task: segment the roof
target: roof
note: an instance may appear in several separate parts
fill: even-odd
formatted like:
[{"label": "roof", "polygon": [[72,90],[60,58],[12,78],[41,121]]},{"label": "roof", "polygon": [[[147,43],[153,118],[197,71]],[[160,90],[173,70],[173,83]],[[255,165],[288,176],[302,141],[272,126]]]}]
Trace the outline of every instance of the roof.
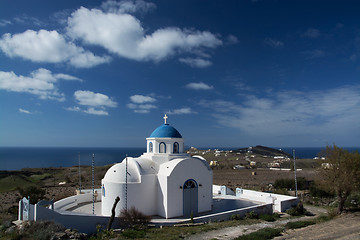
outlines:
[{"label": "roof", "polygon": [[150,138],[182,138],[181,134],[173,127],[168,124],[163,124],[154,130],[150,136]]},{"label": "roof", "polygon": [[126,180],[126,158],[120,163],[118,163],[109,168],[104,177],[104,181],[105,180],[109,182],[122,183],[128,182],[129,183],[141,183],[141,176],[155,174],[157,174],[158,170],[158,165],[150,159],[142,158],[136,158],[128,157],[128,165],[127,167],[128,177]]}]

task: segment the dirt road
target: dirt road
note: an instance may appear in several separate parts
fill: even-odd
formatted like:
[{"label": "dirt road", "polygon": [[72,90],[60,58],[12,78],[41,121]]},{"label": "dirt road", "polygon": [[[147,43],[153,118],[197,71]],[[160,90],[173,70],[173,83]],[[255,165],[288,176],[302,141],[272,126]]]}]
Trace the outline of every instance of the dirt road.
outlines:
[{"label": "dirt road", "polygon": [[[284,233],[282,236],[275,239],[351,239],[349,240],[360,239],[360,213],[348,213],[340,216],[330,221],[296,230],[290,230]],[[325,209],[309,206],[306,208],[315,215],[311,217],[307,216],[294,219],[295,218],[289,219],[279,220],[275,222],[266,222],[250,225],[243,225],[216,230],[190,236],[188,240],[203,239],[218,239],[224,240],[233,239],[239,236],[253,232],[266,227],[283,227],[288,222],[292,221],[309,220],[317,216],[322,213],[326,213]]]},{"label": "dirt road", "polygon": [[360,211],[355,213],[347,213],[335,218],[330,221],[310,226],[300,229],[294,230],[290,230],[283,234],[283,236],[274,238],[278,240],[287,239],[314,239],[318,240],[323,239],[344,239],[351,240],[360,239]]}]

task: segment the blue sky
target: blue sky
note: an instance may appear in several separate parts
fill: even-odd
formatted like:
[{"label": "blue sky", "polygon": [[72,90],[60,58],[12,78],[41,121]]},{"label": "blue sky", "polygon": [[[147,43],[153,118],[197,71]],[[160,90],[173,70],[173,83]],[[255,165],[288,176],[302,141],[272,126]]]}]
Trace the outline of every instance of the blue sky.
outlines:
[{"label": "blue sky", "polygon": [[168,113],[168,122],[180,131],[189,146],[244,147],[257,144],[278,147],[298,147],[321,146],[334,143],[340,146],[359,146],[360,132],[360,3],[356,1],[286,1],[245,0],[241,1],[167,1],[49,1],[1,0],[0,8],[0,146],[71,146],[94,147],[144,147],[146,139],[155,128],[163,123],[163,114]]}]

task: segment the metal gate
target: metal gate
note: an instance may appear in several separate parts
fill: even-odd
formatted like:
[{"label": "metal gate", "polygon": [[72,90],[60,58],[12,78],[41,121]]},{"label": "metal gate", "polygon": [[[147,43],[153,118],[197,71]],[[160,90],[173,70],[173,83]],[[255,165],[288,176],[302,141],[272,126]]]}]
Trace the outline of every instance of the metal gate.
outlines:
[{"label": "metal gate", "polygon": [[186,217],[195,216],[198,212],[198,186],[195,180],[191,179],[189,179],[184,183],[183,190],[183,216]]}]

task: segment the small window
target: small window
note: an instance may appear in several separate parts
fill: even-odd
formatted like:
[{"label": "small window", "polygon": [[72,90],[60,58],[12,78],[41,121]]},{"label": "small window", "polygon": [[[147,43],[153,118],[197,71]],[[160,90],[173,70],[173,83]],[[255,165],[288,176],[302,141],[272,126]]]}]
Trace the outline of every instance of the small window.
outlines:
[{"label": "small window", "polygon": [[173,145],[173,153],[179,153],[179,145],[176,141]]},{"label": "small window", "polygon": [[183,187],[184,189],[197,188],[197,183],[193,180],[190,179],[185,182]]},{"label": "small window", "polygon": [[164,142],[161,142],[159,145],[159,153],[166,153],[166,146]]},{"label": "small window", "polygon": [[153,151],[153,144],[151,141],[149,144],[149,152],[152,153]]}]

